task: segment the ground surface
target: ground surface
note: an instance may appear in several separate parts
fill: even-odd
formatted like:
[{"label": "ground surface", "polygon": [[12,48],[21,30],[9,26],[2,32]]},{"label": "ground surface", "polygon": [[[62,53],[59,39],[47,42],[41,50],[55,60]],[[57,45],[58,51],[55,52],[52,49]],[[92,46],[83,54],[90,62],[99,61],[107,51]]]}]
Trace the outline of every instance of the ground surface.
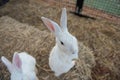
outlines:
[{"label": "ground surface", "polygon": [[[79,17],[68,12],[68,27],[70,32],[77,37],[78,40],[82,42],[88,47],[92,50],[95,57],[96,62],[96,66],[93,68],[92,69],[92,74],[93,80],[119,80],[120,78],[120,56],[120,25],[110,23],[110,22],[104,19],[100,19],[98,18],[95,20],[89,18]],[[48,17],[49,18],[59,23],[60,16],[61,12],[61,10],[58,5],[52,4],[48,4],[40,0],[26,0],[22,1],[22,0],[17,1],[15,0],[11,0],[9,3],[4,6],[0,7],[0,17],[4,16],[6,15],[11,17],[22,23],[26,23],[30,25],[32,25],[41,30],[49,30],[45,27],[40,27],[44,25],[43,24],[40,18],[42,16]],[[43,80],[45,80],[44,78]]]}]

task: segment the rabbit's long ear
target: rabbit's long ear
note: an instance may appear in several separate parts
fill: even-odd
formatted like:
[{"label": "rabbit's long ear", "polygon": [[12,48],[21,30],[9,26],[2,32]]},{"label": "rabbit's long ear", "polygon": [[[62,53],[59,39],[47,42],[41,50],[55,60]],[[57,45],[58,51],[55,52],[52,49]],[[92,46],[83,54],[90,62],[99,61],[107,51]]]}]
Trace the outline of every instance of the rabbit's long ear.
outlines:
[{"label": "rabbit's long ear", "polygon": [[16,53],[14,53],[13,60],[13,64],[15,68],[21,70],[22,68],[22,62],[18,54]]},{"label": "rabbit's long ear", "polygon": [[62,11],[60,22],[60,25],[64,31],[68,31],[67,26],[67,15],[66,8],[63,8]]},{"label": "rabbit's long ear", "polygon": [[8,59],[3,56],[1,58],[2,62],[6,65],[10,73],[12,73],[12,64]]},{"label": "rabbit's long ear", "polygon": [[41,17],[42,20],[49,30],[56,35],[60,34],[58,33],[61,32],[61,29],[57,23],[47,18],[43,17]]}]

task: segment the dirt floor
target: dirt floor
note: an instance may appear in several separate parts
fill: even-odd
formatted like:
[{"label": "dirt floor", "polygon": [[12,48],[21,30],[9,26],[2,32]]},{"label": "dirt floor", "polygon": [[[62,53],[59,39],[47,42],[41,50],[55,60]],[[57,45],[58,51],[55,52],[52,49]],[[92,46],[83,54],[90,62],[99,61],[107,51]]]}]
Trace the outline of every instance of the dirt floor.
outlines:
[{"label": "dirt floor", "polygon": [[[83,44],[92,50],[95,57],[96,64],[92,69],[92,79],[95,80],[119,80],[120,78],[120,25],[116,24],[114,24],[102,18],[98,18],[94,19],[89,18],[79,17],[73,14],[69,13],[69,8],[68,11],[68,28],[71,33],[76,36],[79,41],[82,42],[83,42]],[[41,0],[11,0],[10,2],[0,8],[0,17],[4,16],[8,16],[22,23],[29,24],[27,25],[35,26],[35,28],[37,28],[42,31],[47,31],[49,32],[47,28],[46,27],[42,27],[44,26],[41,20],[41,16],[44,16],[49,18],[59,23],[59,21],[61,14],[61,8],[59,5],[55,4],[48,4]],[[48,78],[49,77],[45,75],[51,73],[49,72],[45,74],[43,73],[42,75],[46,76],[46,78],[41,78],[38,80],[49,80]],[[81,80],[78,78],[75,79],[71,78],[60,78],[63,80]],[[5,76],[0,76],[0,80],[5,80],[9,78],[5,78]],[[54,77],[53,77],[54,79],[53,80],[60,80]],[[4,75],[4,74],[0,72],[0,75]],[[4,53],[0,53],[0,55],[4,54],[5,55]],[[5,65],[0,65],[3,67]],[[75,73],[74,71],[71,75]],[[0,48],[1,49],[2,49],[2,45]],[[43,70],[40,71],[44,71],[44,68]],[[39,75],[41,74],[39,73],[38,73]],[[51,78],[49,79],[52,80]],[[45,65],[44,67],[46,67]],[[1,67],[0,68],[1,70]],[[7,70],[6,71],[7,73]]]}]

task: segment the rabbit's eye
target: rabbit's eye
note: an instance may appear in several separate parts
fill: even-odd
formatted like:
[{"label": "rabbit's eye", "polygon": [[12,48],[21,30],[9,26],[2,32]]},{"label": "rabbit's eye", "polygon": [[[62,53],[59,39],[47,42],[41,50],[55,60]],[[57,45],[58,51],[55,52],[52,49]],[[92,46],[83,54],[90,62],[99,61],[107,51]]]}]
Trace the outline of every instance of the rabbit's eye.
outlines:
[{"label": "rabbit's eye", "polygon": [[61,41],[59,42],[63,45],[65,44]]}]

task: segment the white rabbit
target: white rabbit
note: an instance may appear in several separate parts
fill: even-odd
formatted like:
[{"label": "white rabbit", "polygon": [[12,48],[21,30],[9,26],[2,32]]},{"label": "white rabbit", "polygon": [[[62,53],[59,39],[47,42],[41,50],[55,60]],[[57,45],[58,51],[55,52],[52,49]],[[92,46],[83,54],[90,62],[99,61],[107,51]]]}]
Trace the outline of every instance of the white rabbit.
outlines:
[{"label": "white rabbit", "polygon": [[55,72],[55,76],[59,76],[64,73],[68,72],[75,64],[75,63],[74,59],[78,59],[78,44],[77,39],[68,32],[67,25],[67,17],[66,8],[64,8],[63,7],[62,12],[60,23],[60,26],[55,22],[51,20],[44,17],[41,17],[41,18],[43,22],[51,32],[55,35],[56,39],[56,43],[51,52],[49,58],[49,65],[51,69],[51,70]]},{"label": "white rabbit", "polygon": [[6,65],[8,69],[11,74],[11,75],[10,79],[13,80],[38,80],[37,75],[36,77],[35,66],[36,62],[35,58],[34,58],[30,55],[25,52],[23,52],[19,53],[15,52],[13,58],[12,63],[6,58],[3,56],[1,58],[2,62]]}]

